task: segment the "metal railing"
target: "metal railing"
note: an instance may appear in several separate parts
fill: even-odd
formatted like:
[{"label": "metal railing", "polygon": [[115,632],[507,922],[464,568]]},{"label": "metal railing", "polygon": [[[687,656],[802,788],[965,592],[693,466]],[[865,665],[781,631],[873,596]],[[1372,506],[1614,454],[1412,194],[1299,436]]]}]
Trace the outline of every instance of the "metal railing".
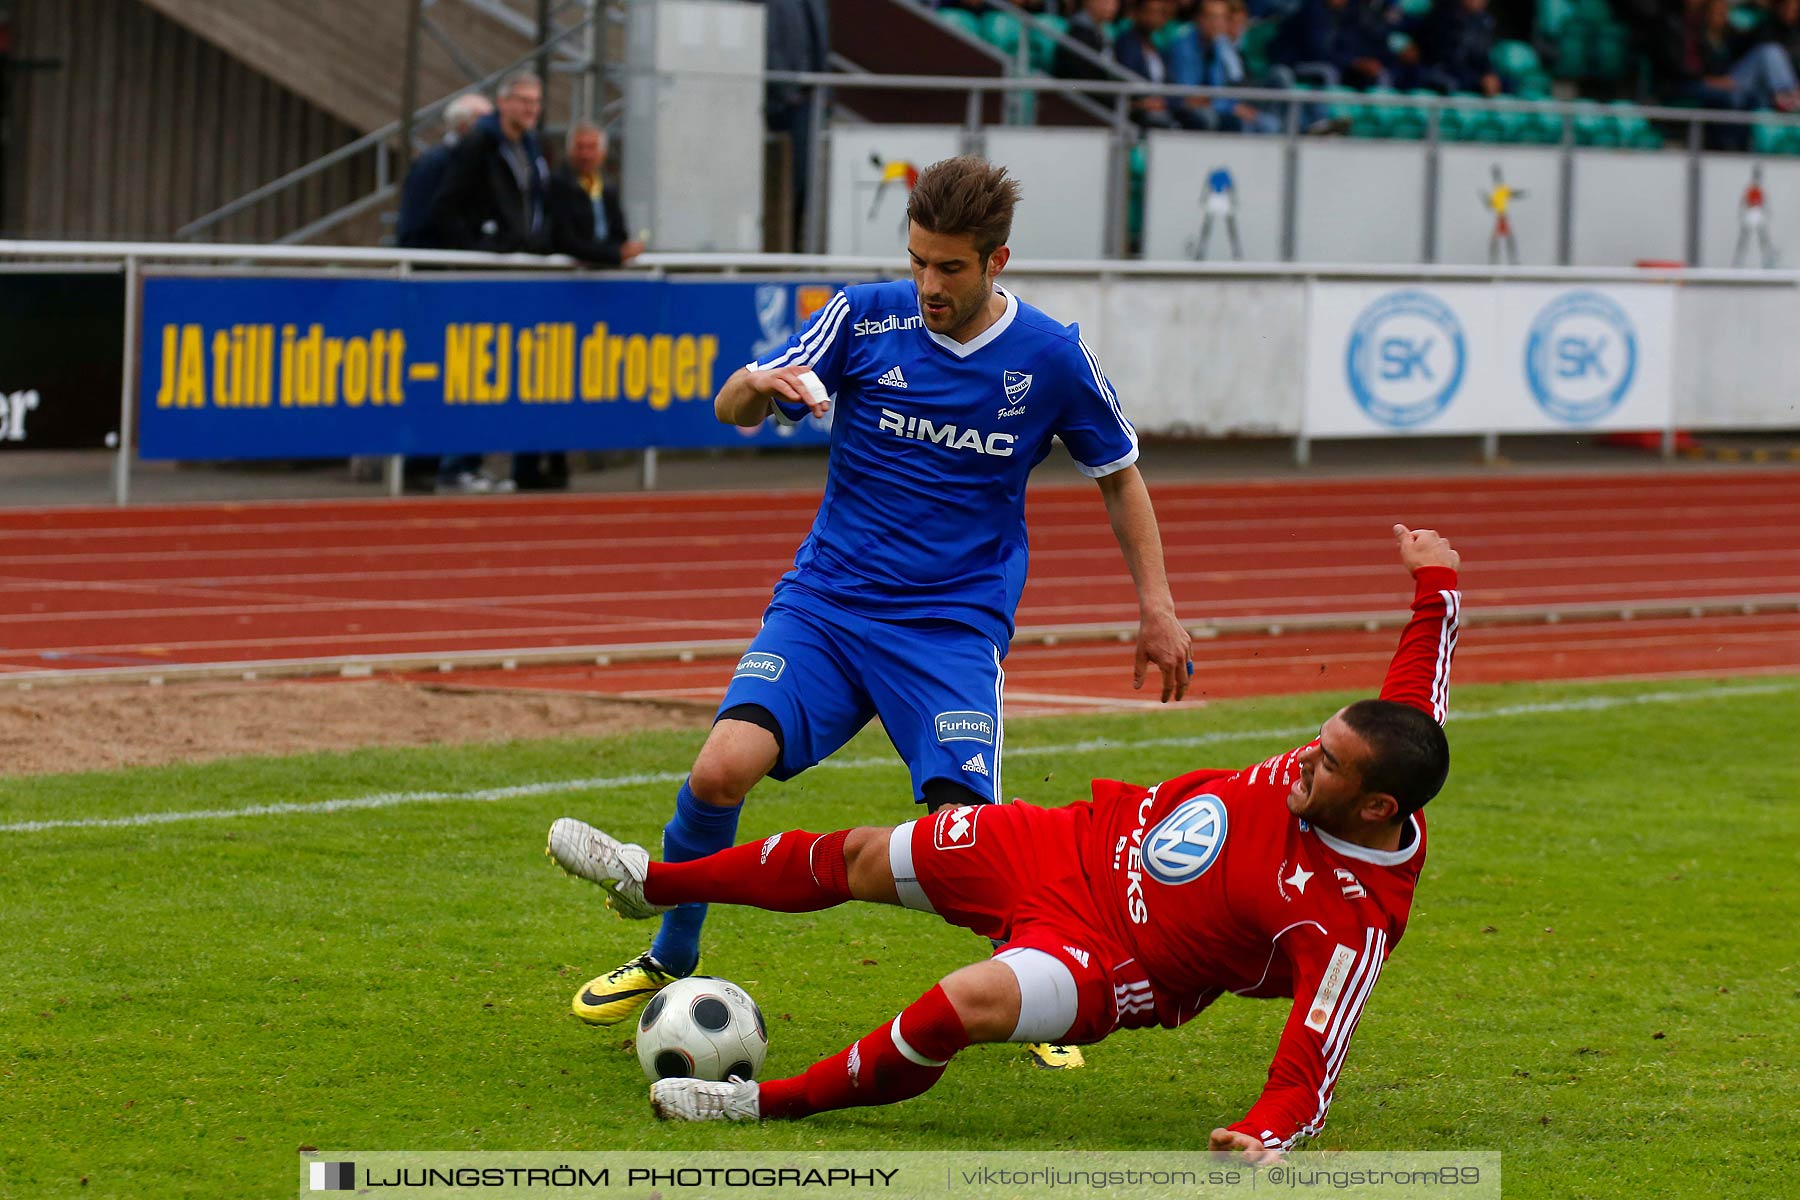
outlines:
[{"label": "metal railing", "polygon": [[[174,235],[179,242],[194,239],[237,215],[367,151],[375,153],[376,191],[279,240],[284,242],[301,240],[299,232],[318,233],[354,215],[349,209],[361,212],[379,202],[372,199],[386,188],[392,196],[401,182],[391,178],[391,141],[402,133],[402,122],[396,119],[179,227]],[[569,39],[613,18],[597,7],[583,19],[563,29],[505,65],[415,110],[411,124],[416,128],[437,119],[452,100],[468,91],[489,89],[510,72],[533,65],[542,54],[559,48]]]},{"label": "metal railing", "polygon": [[871,88],[895,91],[948,91],[965,93],[965,150],[976,151],[985,126],[982,99],[991,94],[1042,92],[1103,99],[1109,108],[1115,145],[1107,220],[1107,246],[1120,259],[1128,257],[1128,232],[1124,216],[1130,184],[1130,149],[1143,134],[1131,118],[1131,101],[1144,97],[1199,101],[1227,99],[1261,106],[1283,114],[1280,135],[1226,134],[1221,136],[1284,138],[1282,239],[1283,261],[1294,258],[1295,189],[1303,107],[1335,105],[1425,110],[1426,128],[1418,139],[1358,139],[1384,144],[1424,145],[1433,165],[1426,173],[1425,245],[1435,245],[1436,211],[1429,201],[1437,185],[1436,151],[1445,144],[1476,144],[1444,138],[1442,128],[1444,113],[1479,111],[1532,113],[1559,120],[1564,174],[1558,244],[1559,262],[1569,262],[1572,188],[1567,187],[1580,119],[1630,116],[1685,129],[1678,148],[1626,149],[1637,154],[1684,154],[1689,160],[1685,201],[1687,258],[1698,259],[1700,164],[1708,126],[1800,128],[1800,118],[1765,112],[1734,112],[1649,105],[1614,106],[1589,101],[1532,100],[1366,92],[1340,88],[1295,90],[1266,87],[1213,87],[1120,80],[1062,80],[1043,77],[962,77],[915,75],[847,76],[827,73],[768,72],[768,81],[797,85],[810,90],[814,112],[813,179],[821,182],[809,197],[805,222],[806,248],[815,254],[824,250],[823,145],[833,90]]}]

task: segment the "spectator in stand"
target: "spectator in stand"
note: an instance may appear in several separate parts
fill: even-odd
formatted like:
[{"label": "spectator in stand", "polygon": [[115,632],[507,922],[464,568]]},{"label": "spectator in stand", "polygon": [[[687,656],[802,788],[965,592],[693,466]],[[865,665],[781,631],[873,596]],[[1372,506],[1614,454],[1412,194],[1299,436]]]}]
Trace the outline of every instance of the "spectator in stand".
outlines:
[{"label": "spectator in stand", "polygon": [[[432,206],[447,170],[454,147],[478,121],[493,111],[493,104],[484,94],[470,92],[454,97],[444,109],[445,132],[439,144],[426,151],[413,161],[404,180],[396,229],[396,240],[400,247],[418,249],[442,249],[432,219]],[[441,471],[437,456],[407,456],[404,463],[404,476],[409,487],[429,487]]]},{"label": "spectator in stand", "polygon": [[1772,0],[1767,16],[1757,31],[1758,35],[1768,42],[1781,47],[1788,56],[1790,63],[1800,62],[1800,0]]},{"label": "spectator in stand", "polygon": [[1322,87],[1387,85],[1386,47],[1373,40],[1362,6],[1352,0],[1307,0],[1283,21],[1270,45],[1270,57],[1279,69],[1274,73],[1288,84],[1302,80]]},{"label": "spectator in stand", "polygon": [[[1113,48],[1110,27],[1119,15],[1120,0],[1082,0],[1081,8],[1068,20],[1067,37],[1087,47],[1103,58],[1113,59]],[[1066,79],[1108,79],[1112,77],[1103,67],[1059,44],[1052,63],[1052,75]]]},{"label": "spectator in stand", "polygon": [[1487,96],[1497,96],[1502,90],[1501,80],[1491,66],[1491,54],[1496,35],[1494,16],[1488,11],[1488,0],[1451,0],[1436,6],[1421,23],[1417,39],[1426,65],[1420,73],[1421,84],[1443,92],[1478,92]]},{"label": "spectator in stand", "polygon": [[551,174],[535,129],[542,106],[542,82],[530,71],[517,71],[501,80],[496,111],[481,119],[455,146],[442,184],[433,203],[432,220],[442,244],[453,248],[502,252],[543,252],[549,247],[549,228],[545,203]]},{"label": "spectator in stand", "polygon": [[[1201,86],[1234,87],[1245,86],[1245,70],[1233,36],[1233,8],[1231,0],[1201,0],[1197,33]],[[1282,122],[1276,113],[1263,111],[1250,104],[1225,98],[1215,98],[1210,105],[1213,127],[1223,131],[1265,133],[1279,132]]]},{"label": "spectator in stand", "polygon": [[1772,108],[1785,113],[1800,110],[1800,79],[1796,78],[1794,64],[1784,49],[1754,33],[1739,34],[1730,27],[1730,0],[1688,0],[1684,10],[1686,28],[1682,64],[1683,81],[1676,91],[1679,97],[1697,101],[1705,106],[1749,111]]},{"label": "spectator in stand", "polygon": [[645,250],[643,241],[629,238],[617,188],[608,186],[604,174],[608,151],[607,135],[599,126],[587,121],[577,121],[567,132],[565,164],[552,175],[548,202],[553,250],[594,265],[615,267],[625,265]]},{"label": "spectator in stand", "polygon": [[[432,224],[441,245],[451,248],[500,252],[547,252],[551,247],[551,229],[547,211],[550,174],[535,129],[542,106],[542,82],[530,71],[517,71],[501,80],[497,110],[478,121],[453,149],[447,171],[432,206]],[[481,454],[446,455],[439,461],[437,491],[463,494],[514,491],[512,479],[496,479],[482,470]]]},{"label": "spectator in stand", "polygon": [[493,103],[482,94],[473,92],[460,95],[451,100],[444,111],[445,130],[441,142],[416,158],[409,169],[403,184],[396,234],[398,246],[408,248],[440,248],[432,221],[432,206],[449,164],[453,148],[475,123],[493,111]]},{"label": "spectator in stand", "polygon": [[[1157,84],[1200,84],[1199,47],[1190,29],[1161,48],[1155,38],[1170,22],[1173,12],[1173,0],[1136,0],[1131,13],[1132,25],[1115,40],[1114,53],[1119,65]],[[1132,101],[1132,119],[1149,128],[1207,129],[1213,125],[1204,103],[1162,95],[1139,97]]]},{"label": "spectator in stand", "polygon": [[[568,130],[564,165],[551,176],[547,201],[551,249],[596,266],[616,267],[625,265],[644,251],[644,242],[627,237],[625,220],[616,187],[608,187],[603,175],[608,146],[605,132],[592,122],[578,121]],[[561,490],[568,486],[569,473],[566,456],[563,452],[520,451],[513,454],[512,481],[517,490]]]},{"label": "spectator in stand", "polygon": [[[826,0],[766,0],[766,68],[771,71],[824,73],[828,68],[830,47],[830,11]],[[765,128],[770,133],[787,136],[790,148],[790,177],[793,196],[793,224],[789,230],[794,248],[801,248],[803,223],[811,182],[810,177],[814,89],[791,83],[770,83],[765,91]],[[951,5],[981,11],[984,0],[965,5]]]}]

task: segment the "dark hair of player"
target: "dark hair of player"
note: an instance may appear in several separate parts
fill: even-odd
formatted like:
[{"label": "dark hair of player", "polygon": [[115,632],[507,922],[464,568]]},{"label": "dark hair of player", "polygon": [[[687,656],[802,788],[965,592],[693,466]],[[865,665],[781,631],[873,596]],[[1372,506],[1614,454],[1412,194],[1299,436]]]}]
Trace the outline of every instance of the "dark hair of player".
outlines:
[{"label": "dark hair of player", "polygon": [[1422,808],[1443,786],[1449,770],[1449,746],[1443,729],[1432,716],[1410,705],[1375,699],[1355,702],[1342,711],[1343,723],[1370,745],[1370,759],[1362,767],[1364,791],[1393,795],[1399,806],[1398,819]]},{"label": "dark hair of player", "polygon": [[920,173],[908,203],[907,217],[927,232],[954,236],[973,235],[976,250],[984,263],[994,250],[1006,243],[1010,235],[1014,208],[1021,194],[1018,182],[1008,176],[1005,169],[976,156],[965,155],[936,162]]}]

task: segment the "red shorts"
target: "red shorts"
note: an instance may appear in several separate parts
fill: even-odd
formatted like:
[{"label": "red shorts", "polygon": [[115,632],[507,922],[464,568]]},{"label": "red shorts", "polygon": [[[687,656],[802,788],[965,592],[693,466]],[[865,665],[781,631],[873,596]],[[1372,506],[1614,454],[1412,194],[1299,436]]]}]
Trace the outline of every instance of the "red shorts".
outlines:
[{"label": "red shorts", "polygon": [[1068,978],[1055,996],[1031,994],[1038,983],[1047,991],[1053,984],[1042,970],[1014,968],[1020,979],[1026,1016],[1071,1008],[1065,985],[1072,985],[1074,1014],[1066,1031],[1022,1039],[1080,1043],[1099,1041],[1116,1027],[1155,1024],[1148,1005],[1148,986],[1131,953],[1105,934],[1081,865],[1093,810],[1085,803],[1051,810],[1016,801],[1008,804],[956,807],[896,828],[890,840],[889,857],[901,903],[1006,943],[1002,951],[1039,950],[1066,966]]}]

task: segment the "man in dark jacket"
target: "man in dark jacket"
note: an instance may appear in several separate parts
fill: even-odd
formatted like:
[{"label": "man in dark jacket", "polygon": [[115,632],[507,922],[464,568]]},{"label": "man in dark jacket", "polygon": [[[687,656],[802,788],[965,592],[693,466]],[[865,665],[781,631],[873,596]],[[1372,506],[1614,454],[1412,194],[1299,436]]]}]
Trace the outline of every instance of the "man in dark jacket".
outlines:
[{"label": "man in dark jacket", "polygon": [[432,208],[448,168],[454,147],[478,121],[493,111],[493,103],[481,93],[471,92],[453,98],[444,110],[445,133],[442,141],[415,159],[404,181],[396,231],[398,245],[407,248],[439,248],[432,220]]},{"label": "man in dark jacket", "polygon": [[644,242],[628,237],[617,188],[606,183],[604,175],[608,144],[605,132],[592,122],[580,121],[571,126],[567,137],[565,164],[551,176],[548,198],[548,212],[553,250],[594,265],[614,267],[625,265],[644,250]]},{"label": "man in dark jacket", "polygon": [[[608,186],[602,174],[607,152],[606,134],[595,124],[581,120],[569,128],[565,162],[551,177],[547,199],[550,249],[596,266],[622,267],[644,251],[643,241],[626,237],[625,220],[616,187]],[[569,476],[566,454],[560,452],[519,451],[513,455],[512,480],[518,491],[567,488]]]},{"label": "man in dark jacket", "polygon": [[550,228],[545,207],[550,175],[535,129],[542,104],[542,83],[535,74],[523,70],[507,76],[500,84],[497,111],[480,120],[452,152],[446,175],[432,206],[432,223],[441,244],[449,248],[501,252],[543,252],[550,244]]},{"label": "man in dark jacket", "polygon": [[1495,19],[1489,11],[1489,0],[1452,0],[1437,6],[1424,20],[1418,33],[1424,59],[1429,65],[1422,73],[1422,82],[1442,92],[1478,92],[1492,97],[1501,91],[1501,81],[1491,65],[1491,55],[1496,36]]},{"label": "man in dark jacket", "polygon": [[[549,252],[552,242],[547,203],[550,175],[535,129],[542,105],[542,83],[534,73],[518,70],[500,82],[497,110],[482,118],[455,146],[431,209],[431,229],[439,247],[497,252]],[[495,480],[482,471],[480,454],[459,454],[440,458],[436,488],[439,492],[480,493],[515,490],[512,479]]]}]

